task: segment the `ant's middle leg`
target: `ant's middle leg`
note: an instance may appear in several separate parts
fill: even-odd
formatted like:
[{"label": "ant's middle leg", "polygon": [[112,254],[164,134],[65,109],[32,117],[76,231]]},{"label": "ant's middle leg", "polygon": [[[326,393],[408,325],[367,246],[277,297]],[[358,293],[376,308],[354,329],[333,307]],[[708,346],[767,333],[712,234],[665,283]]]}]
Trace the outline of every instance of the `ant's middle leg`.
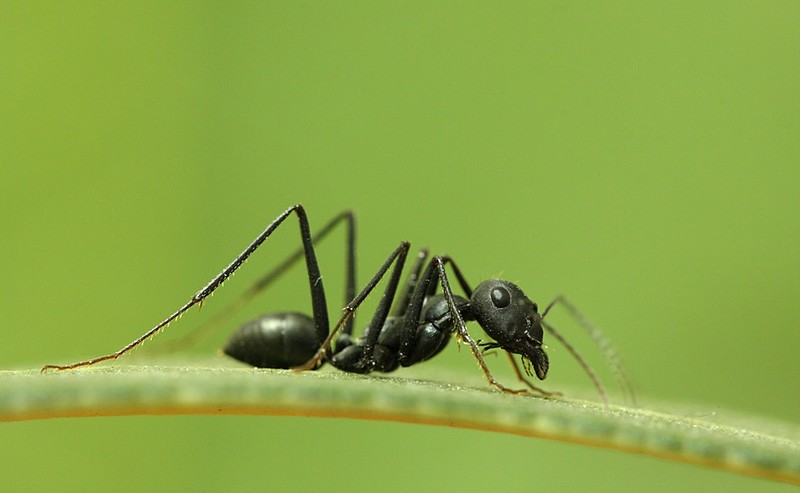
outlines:
[{"label": "ant's middle leg", "polygon": [[[371,372],[375,364],[373,357],[376,343],[379,335],[387,320],[399,282],[403,267],[410,247],[409,243],[404,241],[393,251],[366,285],[344,308],[344,314],[313,357],[304,364],[293,369],[303,371],[317,368],[326,358],[339,370],[356,373],[366,373]],[[358,308],[385,275],[389,268],[394,263],[395,264],[384,292],[378,304],[376,311],[368,328],[358,344],[346,344],[340,348],[338,343],[335,352],[331,352],[330,347],[333,339],[339,331],[345,329]],[[344,336],[349,338],[349,333]],[[342,340],[341,336],[337,341]]]},{"label": "ant's middle leg", "polygon": [[[361,336],[356,341],[344,333],[337,338],[336,350],[329,359],[332,365],[341,370],[356,373],[368,373],[373,371],[388,372],[394,371],[399,365],[397,350],[406,310],[410,299],[415,288],[428,253],[425,248],[419,252],[404,284],[401,294],[395,300],[395,296],[408,249],[401,245],[387,260],[384,265],[373,278],[374,283],[383,276],[393,258],[397,256],[397,262],[373,317]],[[351,307],[357,306],[361,302],[355,299]],[[343,338],[349,344],[342,344]]]},{"label": "ant's middle leg", "polygon": [[[437,256],[430,261],[422,275],[415,275],[418,279],[415,284],[413,293],[402,300],[404,304],[402,326],[400,330],[399,345],[397,350],[399,363],[404,366],[409,366],[431,358],[444,348],[449,338],[453,319],[451,314],[447,321],[438,319],[442,317],[447,317],[451,307],[440,298],[433,298],[436,292],[440,275],[439,265],[450,264],[456,273],[460,284],[468,299],[472,295],[472,289],[452,259],[446,256]],[[459,302],[466,303],[465,299],[459,297]],[[459,311],[456,307],[452,310]]]},{"label": "ant's middle leg", "polygon": [[409,273],[402,292],[394,303],[391,315],[398,318],[404,316],[420,276],[425,261],[429,253],[427,249],[421,249],[418,254],[413,266]]},{"label": "ant's middle leg", "polygon": [[[387,320],[402,319],[421,272],[424,262],[428,255],[428,249],[421,249],[413,265],[410,270],[401,292],[394,301],[390,300],[392,308],[388,316],[383,315],[379,309],[373,319],[357,342],[352,335],[352,329],[354,317],[351,317],[336,339],[334,355],[340,355],[334,363],[336,365],[345,358],[348,354],[340,354],[345,348],[359,342],[361,343],[361,350],[367,349],[369,356],[373,354],[376,339],[380,334],[369,335],[374,330],[383,331]],[[368,343],[368,347],[363,344]]]}]

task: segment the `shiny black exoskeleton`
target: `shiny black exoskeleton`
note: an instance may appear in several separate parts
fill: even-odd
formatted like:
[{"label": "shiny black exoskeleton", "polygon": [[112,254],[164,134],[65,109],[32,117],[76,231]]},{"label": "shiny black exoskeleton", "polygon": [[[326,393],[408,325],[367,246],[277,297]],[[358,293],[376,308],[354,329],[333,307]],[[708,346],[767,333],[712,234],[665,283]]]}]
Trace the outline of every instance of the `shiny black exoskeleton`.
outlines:
[{"label": "shiny black exoskeleton", "polygon": [[[454,333],[469,344],[492,385],[504,391],[514,392],[495,381],[482,358],[482,351],[496,348],[521,356],[526,373],[545,379],[549,367],[548,358],[542,347],[543,330],[542,319],[535,304],[513,283],[497,279],[483,282],[473,291],[454,262],[449,257],[433,257],[423,271],[428,252],[421,251],[400,295],[395,301],[400,276],[409,250],[409,243],[403,242],[396,248],[363,290],[354,296],[354,266],[348,263],[347,296],[349,300],[344,316],[331,333],[317,318],[294,312],[264,315],[241,326],[229,339],[223,350],[228,356],[257,367],[315,369],[327,362],[338,369],[353,373],[388,372],[425,361],[441,353]],[[359,338],[352,337],[355,310],[393,265],[386,288],[372,319]],[[309,271],[312,301],[316,313],[322,312],[325,298],[321,279],[311,273],[318,271],[312,244],[307,244],[303,252]],[[470,337],[464,324],[469,321],[478,321],[493,342],[477,343]],[[467,298],[455,295],[450,288],[445,268],[448,264],[453,269]],[[354,220],[352,214],[344,213],[333,221],[347,219],[350,232],[348,250],[354,251]],[[518,376],[532,389],[548,395],[526,380],[514,365]],[[441,284],[442,292],[436,293]]]},{"label": "shiny black exoskeleton", "polygon": [[[355,217],[349,210],[339,214],[312,237],[306,213],[302,205],[294,205],[280,215],[240,254],[221,272],[174,313],[135,340],[113,353],[68,365],[47,365],[42,369],[72,369],[118,358],[154,335],[195,305],[201,304],[235,272],[291,214],[295,214],[299,220],[302,248],[260,279],[238,300],[240,304],[268,286],[300,259],[305,260],[312,305],[312,316],[292,312],[264,315],[241,326],[230,338],[223,351],[235,359],[257,367],[315,370],[327,362],[340,370],[354,373],[389,372],[428,360],[441,353],[453,334],[469,347],[490,384],[504,392],[517,393],[532,390],[544,395],[553,395],[536,387],[521,372],[513,355],[520,355],[525,374],[543,379],[548,375],[549,361],[542,345],[544,329],[563,344],[592,380],[607,405],[606,393],[598,378],[581,356],[544,318],[553,305],[559,302],[569,310],[604,352],[612,367],[628,392],[630,387],[612,350],[599,331],[589,325],[564,298],[557,298],[540,314],[536,305],[513,283],[497,279],[482,282],[473,291],[453,259],[435,255],[429,261],[427,251],[420,252],[400,294],[396,297],[402,272],[410,247],[408,242],[400,243],[362,289],[356,294],[355,265]],[[344,314],[331,331],[324,287],[314,248],[342,221],[347,224],[347,246]],[[500,349],[506,352],[518,378],[529,388],[513,391],[496,381],[482,356],[485,350]],[[360,337],[353,337],[354,317],[357,309],[392,268],[374,315]],[[465,327],[468,321],[477,321],[490,338],[489,342],[475,341]],[[448,277],[448,268],[454,273],[464,296],[454,295]]]}]

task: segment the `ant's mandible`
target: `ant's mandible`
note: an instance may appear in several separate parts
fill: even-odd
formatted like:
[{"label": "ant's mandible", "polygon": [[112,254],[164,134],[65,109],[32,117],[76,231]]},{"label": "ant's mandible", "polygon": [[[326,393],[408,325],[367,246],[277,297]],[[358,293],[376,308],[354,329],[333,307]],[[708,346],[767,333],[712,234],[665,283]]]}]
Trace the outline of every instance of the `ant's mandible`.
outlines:
[{"label": "ant's mandible", "polygon": [[[194,306],[201,304],[237,270],[292,213],[299,221],[302,247],[252,286],[229,310],[236,309],[276,279],[301,258],[305,260],[311,295],[313,317],[294,312],[263,315],[245,324],[232,334],[224,348],[225,354],[255,367],[306,370],[315,370],[327,362],[340,370],[353,373],[388,372],[425,361],[437,355],[447,344],[452,334],[468,345],[489,383],[501,391],[512,394],[534,392],[547,397],[557,395],[535,386],[526,376],[546,377],[550,362],[542,346],[544,329],[563,344],[593,382],[607,407],[607,394],[599,378],[573,346],[543,318],[559,302],[576,318],[605,354],[615,375],[632,398],[632,392],[618,359],[604,336],[587,322],[563,297],[556,298],[543,312],[512,282],[496,279],[485,281],[472,290],[456,263],[448,256],[433,256],[429,261],[426,249],[419,253],[399,297],[395,298],[410,244],[401,241],[360,292],[356,294],[355,263],[355,219],[352,211],[345,211],[334,218],[313,237],[304,207],[295,204],[277,217],[244,251],[178,310],[163,321],[114,353],[67,365],[46,365],[42,370],[67,370],[116,359],[157,333]],[[347,226],[347,251],[344,314],[331,331],[326,297],[314,246],[343,221]],[[492,349],[504,349],[518,378],[528,388],[512,390],[496,380],[483,357],[483,352]],[[356,339],[352,336],[356,310],[391,268],[389,279],[372,319],[362,335]],[[466,321],[477,321],[493,341],[486,343],[474,340],[466,328]],[[465,296],[454,295],[447,275],[449,265]],[[519,354],[525,374],[521,371],[514,356]]]}]

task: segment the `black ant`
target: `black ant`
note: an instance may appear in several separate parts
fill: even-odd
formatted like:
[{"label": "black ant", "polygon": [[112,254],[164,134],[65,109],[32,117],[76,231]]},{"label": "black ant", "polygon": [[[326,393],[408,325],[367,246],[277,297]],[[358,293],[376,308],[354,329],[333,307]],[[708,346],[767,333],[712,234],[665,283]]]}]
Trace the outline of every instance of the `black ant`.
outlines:
[{"label": "black ant", "polygon": [[[409,242],[401,242],[360,292],[355,294],[355,219],[352,211],[346,211],[333,218],[313,239],[305,210],[301,205],[294,205],[282,213],[237,257],[184,305],[163,321],[114,353],[67,365],[46,365],[42,370],[67,370],[116,359],[154,335],[195,305],[199,305],[228,279],[292,213],[297,214],[303,247],[254,284],[240,300],[240,304],[251,298],[304,256],[311,294],[313,317],[293,312],[264,315],[245,324],[232,334],[224,348],[225,354],[255,367],[306,370],[316,370],[326,362],[340,370],[353,373],[388,372],[428,360],[441,352],[453,334],[468,345],[489,383],[503,392],[515,394],[533,391],[546,397],[561,395],[537,387],[522,374],[513,355],[520,355],[525,374],[543,380],[548,373],[549,361],[542,344],[544,329],[564,345],[594,383],[604,403],[608,405],[606,392],[598,377],[576,350],[544,318],[555,304],[560,303],[574,315],[605,353],[613,369],[626,391],[630,393],[630,386],[612,349],[600,332],[587,323],[563,297],[556,298],[543,312],[513,283],[497,279],[482,282],[473,290],[454,261],[448,256],[433,256],[425,267],[428,253],[425,249],[419,253],[399,297],[394,299],[410,246]],[[348,225],[344,314],[331,331],[323,282],[313,246],[343,220]],[[528,388],[516,390],[506,387],[496,380],[487,365],[482,353],[494,349],[505,350],[518,378]],[[352,338],[355,312],[393,265],[393,269],[372,320],[359,338]],[[464,322],[474,320],[480,324],[493,342],[474,341]],[[447,273],[447,265],[452,269],[465,297],[453,294]],[[435,294],[440,285],[442,294]]]}]

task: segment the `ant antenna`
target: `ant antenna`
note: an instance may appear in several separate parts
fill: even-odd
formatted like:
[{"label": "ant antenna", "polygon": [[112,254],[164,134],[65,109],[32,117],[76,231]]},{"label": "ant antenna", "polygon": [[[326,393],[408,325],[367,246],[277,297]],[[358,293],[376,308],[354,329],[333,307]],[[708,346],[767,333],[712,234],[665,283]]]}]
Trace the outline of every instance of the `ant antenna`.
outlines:
[{"label": "ant antenna", "polygon": [[576,349],[551,325],[549,323],[542,321],[542,324],[545,329],[562,344],[579,364],[592,381],[599,393],[604,404],[604,407],[608,408],[609,404],[607,392],[604,386],[598,376]]},{"label": "ant antenna", "polygon": [[[626,398],[632,405],[636,406],[636,398],[631,384],[624,370],[621,359],[616,352],[610,342],[601,331],[588,321],[582,313],[562,295],[559,295],[546,307],[542,314],[543,319],[553,306],[560,303],[570,314],[590,337],[594,343],[601,351],[608,362],[614,376],[622,388]],[[585,361],[569,343],[557,332],[553,326],[543,321],[543,326],[567,348],[594,382],[599,391],[603,388],[593,370],[590,369]]]}]

